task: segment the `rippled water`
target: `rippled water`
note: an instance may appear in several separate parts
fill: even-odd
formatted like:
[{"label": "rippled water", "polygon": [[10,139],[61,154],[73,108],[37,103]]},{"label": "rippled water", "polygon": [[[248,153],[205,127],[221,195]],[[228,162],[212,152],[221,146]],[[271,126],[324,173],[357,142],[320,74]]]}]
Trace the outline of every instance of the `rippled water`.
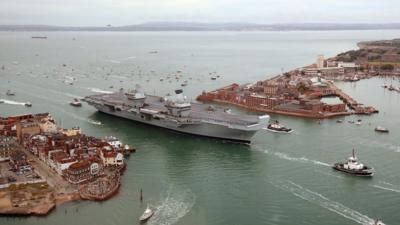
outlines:
[{"label": "rippled water", "polygon": [[[399,161],[400,147],[399,130],[400,122],[400,94],[380,88],[383,83],[392,83],[400,87],[400,81],[380,78],[375,78],[354,83],[337,83],[340,87],[363,103],[377,107],[381,113],[370,116],[351,116],[340,118],[346,121],[340,125],[333,120],[323,120],[320,125],[316,120],[279,116],[271,116],[296,130],[291,135],[283,135],[262,131],[255,135],[251,147],[176,134],[99,113],[87,105],[80,108],[69,107],[68,103],[74,98],[92,94],[117,90],[121,87],[128,88],[139,82],[148,93],[162,95],[173,92],[186,79],[189,85],[183,90],[191,99],[203,90],[210,90],[235,82],[245,83],[267,78],[285,70],[312,63],[316,55],[323,53],[328,56],[356,47],[357,41],[399,37],[400,31],[333,31],[329,32],[258,32],[254,33],[216,32],[145,32],[131,33],[49,32],[47,40],[30,39],[39,33],[0,33],[0,66],[5,65],[5,70],[0,70],[0,98],[7,101],[0,105],[0,115],[7,115],[48,111],[65,127],[80,126],[86,133],[99,137],[113,134],[139,150],[127,160],[128,166],[119,195],[106,202],[75,202],[62,205],[47,217],[35,218],[22,218],[0,217],[0,224],[107,224],[111,225],[138,224],[138,219],[148,204],[158,210],[148,224],[260,224],[299,225],[320,224],[333,225],[362,224],[381,217],[386,224],[399,224],[400,218],[397,212],[400,201]],[[376,176],[372,179],[361,179],[333,171],[328,165],[344,159],[351,153],[351,148],[355,148],[361,160],[376,169]],[[181,74],[182,78],[178,81],[159,81],[162,76]],[[390,129],[390,134],[380,134],[372,131],[378,124]],[[362,125],[347,124],[347,120],[362,119]],[[15,90],[16,96],[5,96],[7,89]],[[144,202],[139,201],[139,188],[143,188]],[[214,73],[222,76],[215,81],[209,79]],[[30,108],[24,107],[23,103],[29,101],[34,105]],[[66,81],[74,80],[70,86]],[[149,51],[159,51],[155,55]]]}]

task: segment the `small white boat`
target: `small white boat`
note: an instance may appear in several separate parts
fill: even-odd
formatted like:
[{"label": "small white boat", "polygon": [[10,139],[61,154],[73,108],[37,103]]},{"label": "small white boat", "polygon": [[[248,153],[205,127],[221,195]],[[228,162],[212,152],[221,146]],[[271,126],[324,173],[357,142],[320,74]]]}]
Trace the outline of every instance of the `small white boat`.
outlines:
[{"label": "small white boat", "polygon": [[377,126],[375,129],[376,132],[388,133],[390,131],[388,129],[381,126]]},{"label": "small white boat", "polygon": [[74,99],[72,102],[70,102],[71,107],[72,106],[77,107],[81,107],[82,105],[82,104],[79,99],[75,98]]},{"label": "small white boat", "polygon": [[147,206],[146,210],[144,212],[139,219],[140,222],[145,222],[147,221],[153,216],[154,212],[152,209]]}]

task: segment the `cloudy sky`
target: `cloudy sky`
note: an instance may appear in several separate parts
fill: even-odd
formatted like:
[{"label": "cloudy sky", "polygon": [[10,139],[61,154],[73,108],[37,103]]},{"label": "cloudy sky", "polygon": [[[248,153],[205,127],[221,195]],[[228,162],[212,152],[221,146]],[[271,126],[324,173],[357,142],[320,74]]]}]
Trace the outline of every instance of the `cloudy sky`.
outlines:
[{"label": "cloudy sky", "polygon": [[176,21],[193,22],[243,22],[264,23],[311,22],[354,23],[377,23],[400,22],[400,0],[0,0],[0,24],[35,24],[85,26],[89,25],[100,26],[111,24],[115,26],[135,24],[146,22],[159,21],[172,22]]}]

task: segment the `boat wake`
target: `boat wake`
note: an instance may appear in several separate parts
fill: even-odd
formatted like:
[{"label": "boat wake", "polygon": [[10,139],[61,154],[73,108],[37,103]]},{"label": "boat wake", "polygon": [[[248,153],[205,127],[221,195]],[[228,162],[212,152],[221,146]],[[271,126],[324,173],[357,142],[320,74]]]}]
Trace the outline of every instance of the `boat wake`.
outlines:
[{"label": "boat wake", "polygon": [[0,99],[0,103],[1,101],[5,104],[16,105],[20,105],[24,106],[26,104],[24,102],[20,102],[9,100],[4,99]]},{"label": "boat wake", "polygon": [[400,193],[400,187],[396,185],[388,183],[389,182],[380,182],[381,185],[370,185],[373,187],[380,189],[394,192],[399,193]]},{"label": "boat wake", "polygon": [[158,206],[155,206],[155,211],[154,215],[148,222],[149,225],[170,225],[176,223],[181,218],[185,216],[191,209],[195,203],[196,198],[192,191],[188,190],[177,190],[171,187],[167,192],[165,197],[161,201]]},{"label": "boat wake", "polygon": [[333,177],[340,179],[343,179],[344,177],[332,174],[333,173],[324,172],[317,170],[315,170],[315,172],[325,175]]},{"label": "boat wake", "polygon": [[316,204],[326,209],[346,218],[354,221],[360,224],[366,225],[367,224],[373,224],[374,220],[365,215],[342,204],[331,200],[320,194],[312,191],[297,184],[289,180],[276,180],[272,182],[274,186],[282,190],[289,192],[294,195],[298,197],[311,203]]},{"label": "boat wake", "polygon": [[327,167],[331,166],[330,164],[316,160],[309,159],[305,157],[296,158],[294,157],[288,156],[287,154],[279,152],[275,152],[272,154],[282,159],[285,159],[290,161],[294,161],[306,163],[312,163],[316,165],[329,166]]},{"label": "boat wake", "polygon": [[94,125],[99,125],[100,126],[104,124],[100,121],[92,120],[93,119],[89,119],[86,121]]},{"label": "boat wake", "polygon": [[98,88],[89,88],[90,91],[98,93],[109,94],[114,93],[112,91],[108,91],[102,90]]},{"label": "boat wake", "polygon": [[354,144],[354,142],[358,142],[361,145],[373,147],[383,148],[391,150],[395,152],[400,152],[400,146],[398,145],[393,145],[395,144],[381,142],[365,138],[357,137],[359,138],[355,137],[357,138],[353,138],[346,140],[348,142]]},{"label": "boat wake", "polygon": [[64,94],[66,96],[79,99],[83,99],[83,97],[81,96],[76,95],[69,93],[61,93]]},{"label": "boat wake", "polygon": [[112,59],[108,59],[110,60],[106,60],[104,61],[116,64],[121,64],[121,61],[116,60]]},{"label": "boat wake", "polygon": [[127,57],[118,59],[111,59],[106,60],[104,61],[112,63],[116,64],[120,64],[125,62],[136,58],[136,56],[131,56]]},{"label": "boat wake", "polygon": [[327,163],[323,162],[317,160],[309,159],[303,156],[303,157],[298,158],[290,156],[285,153],[279,152],[271,152],[265,149],[261,149],[260,147],[256,146],[252,146],[254,150],[260,151],[264,153],[272,155],[282,159],[299,162],[306,163],[311,163],[316,165],[320,165],[330,167],[331,165]]}]

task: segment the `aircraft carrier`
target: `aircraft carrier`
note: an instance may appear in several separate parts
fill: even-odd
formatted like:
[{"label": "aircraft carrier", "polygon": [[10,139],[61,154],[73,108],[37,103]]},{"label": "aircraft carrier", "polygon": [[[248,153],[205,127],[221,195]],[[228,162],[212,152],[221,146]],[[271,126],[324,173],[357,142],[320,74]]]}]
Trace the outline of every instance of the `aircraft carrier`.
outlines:
[{"label": "aircraft carrier", "polygon": [[187,101],[180,90],[175,90],[176,96],[161,97],[145,94],[138,87],[134,90],[128,91],[121,90],[110,94],[99,94],[85,97],[83,101],[93,106],[101,112],[115,116],[178,132],[187,134],[214,138],[243,143],[250,143],[253,135],[262,128],[267,126],[269,119],[269,115],[256,116],[258,115],[234,115],[229,110],[207,104],[191,102]]}]

